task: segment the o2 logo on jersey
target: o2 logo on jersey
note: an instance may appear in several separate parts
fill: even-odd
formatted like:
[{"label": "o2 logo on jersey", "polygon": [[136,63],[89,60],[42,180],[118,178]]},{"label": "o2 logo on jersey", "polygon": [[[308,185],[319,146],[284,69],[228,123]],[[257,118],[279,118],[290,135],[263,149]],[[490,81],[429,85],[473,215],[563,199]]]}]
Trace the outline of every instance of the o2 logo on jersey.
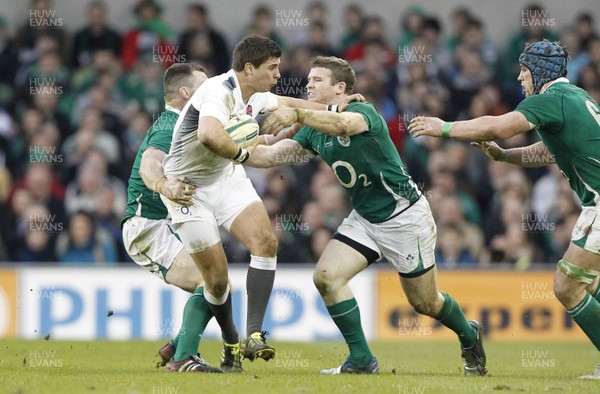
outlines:
[{"label": "o2 logo on jersey", "polygon": [[347,136],[338,136],[337,139],[339,144],[344,147],[348,147],[349,146],[351,142],[351,138]]},{"label": "o2 logo on jersey", "polygon": [[185,206],[180,206],[179,209],[182,215],[191,216],[192,214],[190,208],[191,207]]},{"label": "o2 logo on jersey", "polygon": [[[345,188],[350,189],[354,187],[357,183],[362,184],[363,187],[369,187],[372,183],[364,173],[359,174],[357,175],[356,171],[350,162],[342,161],[335,161],[331,166],[334,173],[341,185]],[[340,175],[339,168],[345,168],[345,174]]]}]

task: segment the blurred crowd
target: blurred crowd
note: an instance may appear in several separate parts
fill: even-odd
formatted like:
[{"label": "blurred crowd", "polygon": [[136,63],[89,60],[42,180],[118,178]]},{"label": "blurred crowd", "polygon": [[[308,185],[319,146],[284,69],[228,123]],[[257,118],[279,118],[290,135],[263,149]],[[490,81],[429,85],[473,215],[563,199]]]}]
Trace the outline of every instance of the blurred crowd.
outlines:
[{"label": "blurred crowd", "polygon": [[[393,141],[414,180],[430,203],[438,226],[437,261],[441,267],[454,268],[508,262],[524,268],[533,262],[555,263],[566,248],[581,206],[556,166],[527,169],[488,160],[479,150],[464,143],[427,137],[415,139],[406,133],[406,123],[419,114],[454,120],[507,113],[524,97],[517,81],[519,55],[525,43],[543,39],[560,40],[570,52],[568,78],[600,102],[600,40],[594,18],[584,11],[573,20],[549,23],[543,7],[532,4],[517,14],[521,27],[508,42],[498,42],[487,33],[485,22],[495,15],[478,15],[474,9],[458,8],[452,12],[450,26],[442,26],[439,15],[415,5],[398,11],[398,26],[385,26],[382,18],[357,2],[346,6],[342,15],[332,15],[325,2],[314,2],[301,10],[277,10],[265,5],[257,7],[238,35],[259,34],[273,38],[283,49],[280,80],[273,93],[304,98],[311,57],[320,54],[342,56],[354,66],[358,77],[355,89],[375,105],[388,124]],[[233,44],[211,22],[211,10],[199,2],[186,6],[184,27],[170,25],[162,17],[162,5],[154,0],[139,0],[132,9],[131,26],[112,27],[105,2],[92,1],[85,4],[86,25],[75,32],[57,15],[50,0],[32,0],[28,20],[13,22],[19,24],[16,35],[9,34],[8,21],[0,15],[0,254],[0,261],[114,265],[130,260],[122,248],[120,222],[125,208],[127,182],[135,155],[146,132],[163,108],[162,77],[165,68],[176,62],[198,62],[208,69],[210,76],[228,71]],[[269,212],[280,246],[278,260],[285,263],[315,262],[335,230],[351,209],[348,198],[331,170],[318,158],[297,166],[263,170],[247,169]],[[230,262],[247,262],[250,256],[238,242],[222,234]],[[533,131],[502,142],[503,147],[516,147],[538,141]],[[342,18],[344,31],[334,32],[328,26],[332,18]],[[293,30],[291,34],[282,35],[285,28]]]}]

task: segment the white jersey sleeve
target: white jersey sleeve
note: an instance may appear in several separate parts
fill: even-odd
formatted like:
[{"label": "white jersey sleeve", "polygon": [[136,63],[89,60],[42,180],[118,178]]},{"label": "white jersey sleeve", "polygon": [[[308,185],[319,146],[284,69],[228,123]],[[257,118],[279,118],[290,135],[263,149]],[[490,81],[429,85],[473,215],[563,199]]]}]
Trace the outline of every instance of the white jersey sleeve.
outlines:
[{"label": "white jersey sleeve", "polygon": [[204,92],[202,92],[192,104],[199,112],[198,119],[209,116],[217,118],[222,124],[226,123],[230,116],[232,111],[232,105],[227,106],[227,102],[232,102],[232,93],[223,86],[217,86],[207,86]]},{"label": "white jersey sleeve", "polygon": [[269,109],[278,105],[278,100],[277,95],[273,94],[274,93],[267,92],[265,95],[265,108]]}]

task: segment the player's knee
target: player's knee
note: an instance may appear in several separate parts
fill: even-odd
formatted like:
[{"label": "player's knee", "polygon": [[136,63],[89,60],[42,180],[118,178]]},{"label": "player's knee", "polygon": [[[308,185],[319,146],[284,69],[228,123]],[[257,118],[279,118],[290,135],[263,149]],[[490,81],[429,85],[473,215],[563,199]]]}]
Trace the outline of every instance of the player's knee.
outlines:
[{"label": "player's knee", "polygon": [[209,284],[207,283],[205,287],[212,295],[216,297],[220,297],[224,295],[227,290],[228,286],[228,281],[226,277],[225,277],[223,281],[220,277],[213,282]]},{"label": "player's knee", "polygon": [[278,247],[278,242],[277,238],[273,232],[269,230],[270,231],[264,231],[259,233],[254,237],[249,246],[250,253],[253,255],[266,256],[276,256]]},{"label": "player's knee", "polygon": [[227,271],[222,272],[215,270],[209,271],[204,279],[204,285],[206,290],[216,297],[220,297],[225,293],[229,285]]},{"label": "player's knee", "polygon": [[271,231],[263,237],[264,246],[265,250],[265,254],[269,256],[275,256],[277,253],[278,246],[278,242],[277,238],[273,232]]},{"label": "player's knee", "polygon": [[574,293],[575,287],[574,289],[575,282],[561,274],[557,271],[554,276],[553,291],[558,301],[565,305],[569,305],[572,303],[572,299],[575,295]]},{"label": "player's knee", "polygon": [[313,281],[317,289],[321,295],[323,295],[333,291],[334,287],[334,279],[326,270],[322,270],[316,269],[313,275]]}]

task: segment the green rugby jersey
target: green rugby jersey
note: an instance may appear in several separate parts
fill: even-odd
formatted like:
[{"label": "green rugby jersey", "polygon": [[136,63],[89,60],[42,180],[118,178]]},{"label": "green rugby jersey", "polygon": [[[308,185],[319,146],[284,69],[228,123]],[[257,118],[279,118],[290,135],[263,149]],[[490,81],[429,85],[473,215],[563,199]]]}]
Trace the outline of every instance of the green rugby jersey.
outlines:
[{"label": "green rugby jersey", "polygon": [[334,172],[340,183],[350,195],[353,207],[362,217],[373,223],[382,222],[416,202],[421,194],[416,185],[408,174],[398,153],[390,137],[386,122],[377,112],[371,103],[356,103],[352,102],[345,111],[362,114],[368,126],[368,131],[352,136],[329,136],[305,125],[294,137],[305,149],[321,156]]},{"label": "green rugby jersey", "polygon": [[591,206],[600,205],[600,107],[588,94],[585,90],[570,84],[566,78],[561,78],[552,84],[541,94],[527,97],[519,104],[515,110],[522,113],[530,123],[536,125],[538,133],[550,152],[554,156],[556,163],[581,201],[583,206]]},{"label": "green rugby jersey", "polygon": [[148,147],[152,147],[168,153],[170,148],[174,128],[178,118],[178,113],[171,110],[164,110],[152,125],[148,131],[137,153],[129,180],[128,185],[128,198],[125,216],[120,224],[122,224],[129,218],[133,216],[139,216],[150,219],[165,219],[168,215],[168,211],[162,202],[159,195],[148,188],[144,183],[139,173],[140,166],[143,153]]}]

